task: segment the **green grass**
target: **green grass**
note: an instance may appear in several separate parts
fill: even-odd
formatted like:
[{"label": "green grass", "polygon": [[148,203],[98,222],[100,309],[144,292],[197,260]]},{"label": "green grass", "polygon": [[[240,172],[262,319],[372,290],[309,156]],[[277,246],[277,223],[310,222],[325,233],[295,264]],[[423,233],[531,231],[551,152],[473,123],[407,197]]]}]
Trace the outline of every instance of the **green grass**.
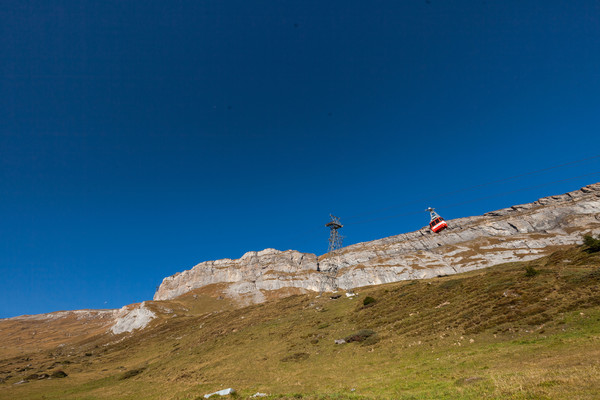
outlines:
[{"label": "green grass", "polygon": [[[139,333],[108,343],[103,336],[74,346],[0,361],[0,378],[12,376],[0,385],[0,399],[196,399],[207,393],[230,387],[238,391],[238,398],[248,398],[256,392],[270,393],[270,399],[594,399],[600,390],[600,318],[600,254],[571,248],[528,263],[512,263],[453,276],[363,288],[357,297],[332,300],[327,296],[301,295],[239,309],[231,309],[216,313],[190,313],[168,319]],[[24,376],[54,369],[63,369],[69,377],[13,385]],[[334,340],[350,337],[362,331],[371,333],[364,341],[335,345]],[[362,303],[367,296],[378,300],[366,307]],[[526,277],[528,266],[538,272]],[[30,363],[31,370],[14,372]]]}]

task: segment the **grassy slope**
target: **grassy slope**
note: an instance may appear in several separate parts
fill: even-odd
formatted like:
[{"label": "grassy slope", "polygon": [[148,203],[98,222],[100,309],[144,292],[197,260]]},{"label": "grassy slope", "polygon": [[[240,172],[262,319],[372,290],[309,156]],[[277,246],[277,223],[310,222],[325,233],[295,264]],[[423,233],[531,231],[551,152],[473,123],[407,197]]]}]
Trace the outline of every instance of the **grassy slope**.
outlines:
[{"label": "grassy slope", "polygon": [[[197,314],[202,297],[178,298],[179,304],[190,310],[189,314],[163,319],[150,328],[107,345],[105,336],[66,348],[0,361],[0,377],[11,375],[0,387],[0,399],[196,399],[207,393],[229,387],[237,389],[243,399],[258,391],[272,394],[271,398],[400,399],[462,398],[467,399],[526,399],[595,398],[600,389],[600,254],[589,254],[579,249],[569,249],[529,263],[512,263],[459,275],[363,288],[357,298],[300,295],[242,309]],[[21,385],[13,384],[27,375],[58,369],[66,371],[70,375],[63,379],[37,380]],[[334,344],[334,340],[345,337],[360,329],[372,329],[378,334],[362,343]],[[366,296],[374,297],[377,301],[366,308],[361,303]],[[142,369],[138,375],[123,380],[124,372]],[[539,274],[527,278],[525,269],[532,266]],[[18,372],[28,364],[30,369]]]}]

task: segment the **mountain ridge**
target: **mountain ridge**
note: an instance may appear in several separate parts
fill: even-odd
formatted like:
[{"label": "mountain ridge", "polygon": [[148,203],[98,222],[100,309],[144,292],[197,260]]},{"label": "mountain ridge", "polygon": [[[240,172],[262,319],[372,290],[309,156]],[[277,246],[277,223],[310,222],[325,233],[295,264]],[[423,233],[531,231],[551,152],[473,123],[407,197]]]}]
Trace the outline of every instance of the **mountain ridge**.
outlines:
[{"label": "mountain ridge", "polygon": [[545,197],[532,202],[489,212],[482,215],[449,220],[447,230],[435,235],[427,227],[411,232],[347,246],[334,254],[317,255],[290,250],[282,251],[271,249],[247,252],[238,260],[226,259],[202,262],[192,268],[165,278],[154,295],[154,300],[173,299],[192,290],[211,284],[222,283],[229,285],[220,295],[235,299],[242,304],[261,303],[268,297],[267,292],[291,287],[301,292],[316,291],[332,291],[338,288],[348,290],[363,286],[458,273],[481,268],[503,262],[530,260],[547,254],[563,246],[581,243],[582,233],[600,233],[600,182],[564,194]]}]

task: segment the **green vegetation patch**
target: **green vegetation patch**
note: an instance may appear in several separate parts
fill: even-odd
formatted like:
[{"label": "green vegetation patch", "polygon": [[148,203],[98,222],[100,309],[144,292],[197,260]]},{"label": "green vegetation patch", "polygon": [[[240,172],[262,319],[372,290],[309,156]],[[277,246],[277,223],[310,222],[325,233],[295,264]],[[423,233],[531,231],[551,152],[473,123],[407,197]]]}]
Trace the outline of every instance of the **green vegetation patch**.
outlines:
[{"label": "green vegetation patch", "polygon": [[530,265],[525,268],[525,276],[528,277],[533,277],[539,274],[539,271],[535,269],[532,265]]},{"label": "green vegetation patch", "polygon": [[591,253],[600,252],[600,238],[594,238],[590,235],[586,235],[583,237],[584,245],[587,249],[585,250]]},{"label": "green vegetation patch", "polygon": [[375,298],[368,296],[364,298],[363,302],[363,306],[367,306],[371,305],[376,302]]}]

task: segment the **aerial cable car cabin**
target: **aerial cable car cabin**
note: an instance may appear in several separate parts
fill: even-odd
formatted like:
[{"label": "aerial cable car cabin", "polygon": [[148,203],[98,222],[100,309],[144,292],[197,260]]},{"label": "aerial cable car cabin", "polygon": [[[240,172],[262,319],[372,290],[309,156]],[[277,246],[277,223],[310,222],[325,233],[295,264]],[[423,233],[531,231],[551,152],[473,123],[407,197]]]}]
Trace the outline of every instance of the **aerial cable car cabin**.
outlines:
[{"label": "aerial cable car cabin", "polygon": [[435,212],[434,208],[428,207],[427,209],[430,213],[431,218],[430,221],[429,225],[431,229],[434,233],[438,233],[448,227],[446,221]]}]

